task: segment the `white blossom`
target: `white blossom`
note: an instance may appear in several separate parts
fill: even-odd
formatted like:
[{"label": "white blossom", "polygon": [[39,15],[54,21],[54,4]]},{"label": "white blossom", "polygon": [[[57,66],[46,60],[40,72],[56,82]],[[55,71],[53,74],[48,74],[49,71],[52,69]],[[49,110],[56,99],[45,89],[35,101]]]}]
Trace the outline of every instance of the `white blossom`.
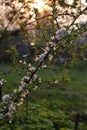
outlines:
[{"label": "white blossom", "polygon": [[51,38],[52,42],[55,38],[53,35]]},{"label": "white blossom", "polygon": [[16,104],[12,101],[9,107],[9,111],[14,111],[16,109],[15,105]]},{"label": "white blossom", "polygon": [[19,90],[19,92],[23,90],[25,87],[26,89],[27,84],[26,83],[28,82],[29,78],[28,76],[24,76],[21,80],[21,81],[19,88],[18,92]]},{"label": "white blossom", "polygon": [[23,92],[21,95],[22,98],[25,98],[28,93],[29,92]]},{"label": "white blossom", "polygon": [[23,64],[23,60],[19,60],[20,65],[22,62]]},{"label": "white blossom", "polygon": [[7,94],[3,96],[2,99],[3,104],[4,103],[8,103],[8,102],[11,98],[10,94]]},{"label": "white blossom", "polygon": [[55,85],[56,84],[60,82],[57,80],[54,81]]},{"label": "white blossom", "polygon": [[40,76],[39,81],[40,84],[42,82],[42,78]]},{"label": "white blossom", "polygon": [[19,92],[23,90],[25,87],[26,89],[27,84],[26,86],[26,83],[22,83],[19,87],[19,91],[18,89]]},{"label": "white blossom", "polygon": [[23,101],[21,101],[17,103],[17,106],[21,106],[23,103]]},{"label": "white blossom", "polygon": [[51,48],[47,46],[44,51],[44,52],[48,53],[50,49]]},{"label": "white blossom", "polygon": [[2,79],[1,78],[0,83],[1,88],[3,85],[6,81],[7,80]]},{"label": "white blossom", "polygon": [[52,61],[53,57],[53,55],[49,54],[49,60]]},{"label": "white blossom", "polygon": [[32,42],[32,43],[29,44],[33,46],[36,44]]},{"label": "white blossom", "polygon": [[47,67],[46,65],[42,65],[43,70],[44,68],[48,68]]},{"label": "white blossom", "polygon": [[33,76],[33,77],[34,82],[37,78],[37,75],[35,73]]},{"label": "white blossom", "polygon": [[28,65],[29,69],[31,66],[30,62]]},{"label": "white blossom", "polygon": [[45,53],[41,53],[43,54],[39,55],[39,60],[40,62],[43,61],[46,55]]},{"label": "white blossom", "polygon": [[27,64],[25,60],[24,59],[23,63],[25,66]]},{"label": "white blossom", "polygon": [[74,1],[75,0],[65,0],[66,3],[70,5],[72,5]]},{"label": "white blossom", "polygon": [[55,47],[53,47],[54,52],[57,48],[56,45]]},{"label": "white blossom", "polygon": [[29,77],[28,76],[24,76],[21,80],[21,85],[24,81],[26,83],[29,79]]},{"label": "white blossom", "polygon": [[16,105],[20,106],[24,103],[21,101]]},{"label": "white blossom", "polygon": [[12,120],[9,120],[10,125],[12,122]]},{"label": "white blossom", "polygon": [[42,62],[49,51],[49,47],[46,47],[44,50],[44,52],[37,56],[35,59],[36,62]]},{"label": "white blossom", "polygon": [[46,49],[45,52],[41,54],[37,57],[35,59],[36,62],[42,62],[43,61],[45,57],[48,52]]},{"label": "white blossom", "polygon": [[0,86],[4,85],[3,84],[2,80],[1,82],[0,80]]},{"label": "white blossom", "polygon": [[20,99],[23,103],[24,99],[23,98]]},{"label": "white blossom", "polygon": [[61,30],[61,29],[57,31],[56,32],[55,39],[57,40],[61,40],[67,37],[68,36],[68,32],[65,30]]},{"label": "white blossom", "polygon": [[13,92],[15,95],[17,92],[17,90],[15,88]]},{"label": "white blossom", "polygon": [[30,71],[32,73],[37,69],[35,67],[31,67],[27,69],[29,70],[27,71]]},{"label": "white blossom", "polygon": [[26,60],[19,60],[19,63],[24,65],[28,64],[26,62]]},{"label": "white blossom", "polygon": [[81,0],[81,3],[86,6],[87,6],[87,0]]},{"label": "white blossom", "polygon": [[35,60],[35,62],[38,62],[39,61],[39,57],[36,57]]},{"label": "white blossom", "polygon": [[[55,42],[48,42],[48,45],[50,45],[50,47],[55,47],[56,46]],[[52,40],[53,38],[53,41],[55,37],[53,36],[54,37],[50,39]]]},{"label": "white blossom", "polygon": [[24,54],[26,55],[21,56],[24,58],[25,58],[29,55]]}]

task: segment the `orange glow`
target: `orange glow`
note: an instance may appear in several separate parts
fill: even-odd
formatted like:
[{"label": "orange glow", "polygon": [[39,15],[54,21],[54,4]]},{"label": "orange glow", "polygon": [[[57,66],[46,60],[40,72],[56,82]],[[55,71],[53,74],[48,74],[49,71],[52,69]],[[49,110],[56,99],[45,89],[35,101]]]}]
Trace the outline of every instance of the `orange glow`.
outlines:
[{"label": "orange glow", "polygon": [[43,7],[44,9],[45,3],[43,0],[35,0],[34,4],[32,4],[33,9],[34,8],[37,8],[38,10],[41,9],[41,11]]}]

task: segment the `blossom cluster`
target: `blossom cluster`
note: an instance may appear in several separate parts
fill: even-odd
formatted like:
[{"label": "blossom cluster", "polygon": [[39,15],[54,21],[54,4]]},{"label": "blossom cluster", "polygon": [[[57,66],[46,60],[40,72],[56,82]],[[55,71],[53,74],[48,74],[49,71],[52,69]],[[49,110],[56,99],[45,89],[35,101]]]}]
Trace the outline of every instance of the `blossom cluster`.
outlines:
[{"label": "blossom cluster", "polygon": [[65,39],[69,34],[68,33],[66,30],[62,30],[60,29],[56,31],[55,36],[54,36],[51,38],[53,42],[54,41],[56,40],[57,41]]},{"label": "blossom cluster", "polygon": [[35,60],[37,62],[42,62],[44,59],[46,55],[46,52],[45,52],[41,54],[36,57]]},{"label": "blossom cluster", "polygon": [[[8,106],[8,112],[4,115],[5,114],[0,114],[0,119],[2,119],[6,116],[11,116],[16,109],[16,106],[19,106],[23,104],[24,100],[24,99],[29,93],[28,84],[33,83],[33,81],[39,80],[36,82],[41,83],[42,83],[42,81],[41,76],[39,79],[38,76],[37,77],[36,73],[39,69],[39,68],[43,67],[41,68],[45,68],[48,66],[44,65],[43,64],[43,63],[46,57],[47,59],[47,56],[50,61],[53,59],[53,55],[51,54],[51,50],[55,51],[56,50],[58,41],[61,40],[65,39],[68,35],[68,32],[65,30],[58,30],[52,38],[51,36],[51,41],[46,43],[46,46],[43,53],[42,53],[35,58],[35,61],[39,63],[39,64],[36,68],[34,67],[30,64],[28,64],[27,71],[27,76],[25,76],[21,79],[19,88],[17,90],[15,89],[13,93],[14,94],[9,95],[11,94],[5,94],[2,98],[2,103],[4,103],[7,108]],[[13,98],[14,100],[14,96],[18,96],[18,93],[20,93],[20,100],[18,97],[18,101],[14,101]],[[38,87],[36,83],[35,86],[33,90],[34,90],[35,92]],[[0,81],[0,85],[3,85],[4,80],[3,79]],[[55,80],[54,83],[58,83],[58,80]],[[19,62],[24,64],[24,62],[21,61]],[[2,110],[0,110],[0,113],[2,113]]]},{"label": "blossom cluster", "polygon": [[21,92],[19,91],[23,91],[23,89],[27,87],[27,84],[26,83],[28,82],[29,78],[28,76],[24,76],[21,80],[19,88],[19,90],[17,91]]},{"label": "blossom cluster", "polygon": [[5,79],[1,79],[0,82],[0,86],[1,88],[6,81]]}]

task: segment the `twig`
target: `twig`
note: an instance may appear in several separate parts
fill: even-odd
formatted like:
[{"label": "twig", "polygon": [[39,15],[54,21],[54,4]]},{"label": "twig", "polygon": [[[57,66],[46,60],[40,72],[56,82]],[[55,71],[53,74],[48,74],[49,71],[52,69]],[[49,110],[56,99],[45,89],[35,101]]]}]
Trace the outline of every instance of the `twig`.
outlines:
[{"label": "twig", "polygon": [[87,9],[87,7],[84,8],[86,9],[84,9],[76,16],[72,22],[68,27],[67,29],[68,31],[70,27],[74,24],[78,17],[84,13]]}]

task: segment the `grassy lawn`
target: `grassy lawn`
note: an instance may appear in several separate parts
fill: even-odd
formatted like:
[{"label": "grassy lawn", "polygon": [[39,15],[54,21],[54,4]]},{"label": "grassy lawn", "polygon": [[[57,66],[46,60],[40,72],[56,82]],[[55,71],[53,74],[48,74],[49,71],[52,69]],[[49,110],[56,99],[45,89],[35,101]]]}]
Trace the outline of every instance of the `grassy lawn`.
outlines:
[{"label": "grassy lawn", "polygon": [[[30,129],[31,130],[74,130],[74,123],[73,119],[75,118],[76,113],[87,113],[87,69],[84,64],[83,66],[82,63],[80,66],[76,66],[68,68],[64,67],[63,69],[57,66],[58,65],[53,66],[49,66],[49,67],[45,69],[39,70],[39,72],[37,73],[39,77],[41,77],[44,82],[40,84],[36,92],[33,88],[29,95],[29,103],[28,114],[29,112],[28,121],[28,127],[26,124],[26,130]],[[18,71],[13,70],[9,73],[7,73],[4,75],[0,75],[2,77],[6,79],[6,82],[3,88],[3,93],[7,93],[9,92],[11,93],[13,89],[17,88],[20,82],[21,77],[24,75],[26,75],[26,68],[24,71],[24,69],[20,67],[19,72],[21,73],[18,73]],[[23,125],[25,117],[25,109],[26,103],[20,108],[18,108],[18,114],[14,116],[18,121],[20,117],[21,118],[19,122],[16,122],[17,126],[16,124],[15,130],[25,130],[25,126]],[[11,65],[0,64],[0,72],[8,72],[12,67]],[[87,127],[85,124],[81,123],[79,125],[79,130],[86,130],[87,128]],[[55,78],[57,80],[59,80],[59,83],[54,83]],[[22,110],[22,115],[21,113]],[[0,129],[3,130],[5,129]],[[84,69],[83,67],[84,65]]]}]

